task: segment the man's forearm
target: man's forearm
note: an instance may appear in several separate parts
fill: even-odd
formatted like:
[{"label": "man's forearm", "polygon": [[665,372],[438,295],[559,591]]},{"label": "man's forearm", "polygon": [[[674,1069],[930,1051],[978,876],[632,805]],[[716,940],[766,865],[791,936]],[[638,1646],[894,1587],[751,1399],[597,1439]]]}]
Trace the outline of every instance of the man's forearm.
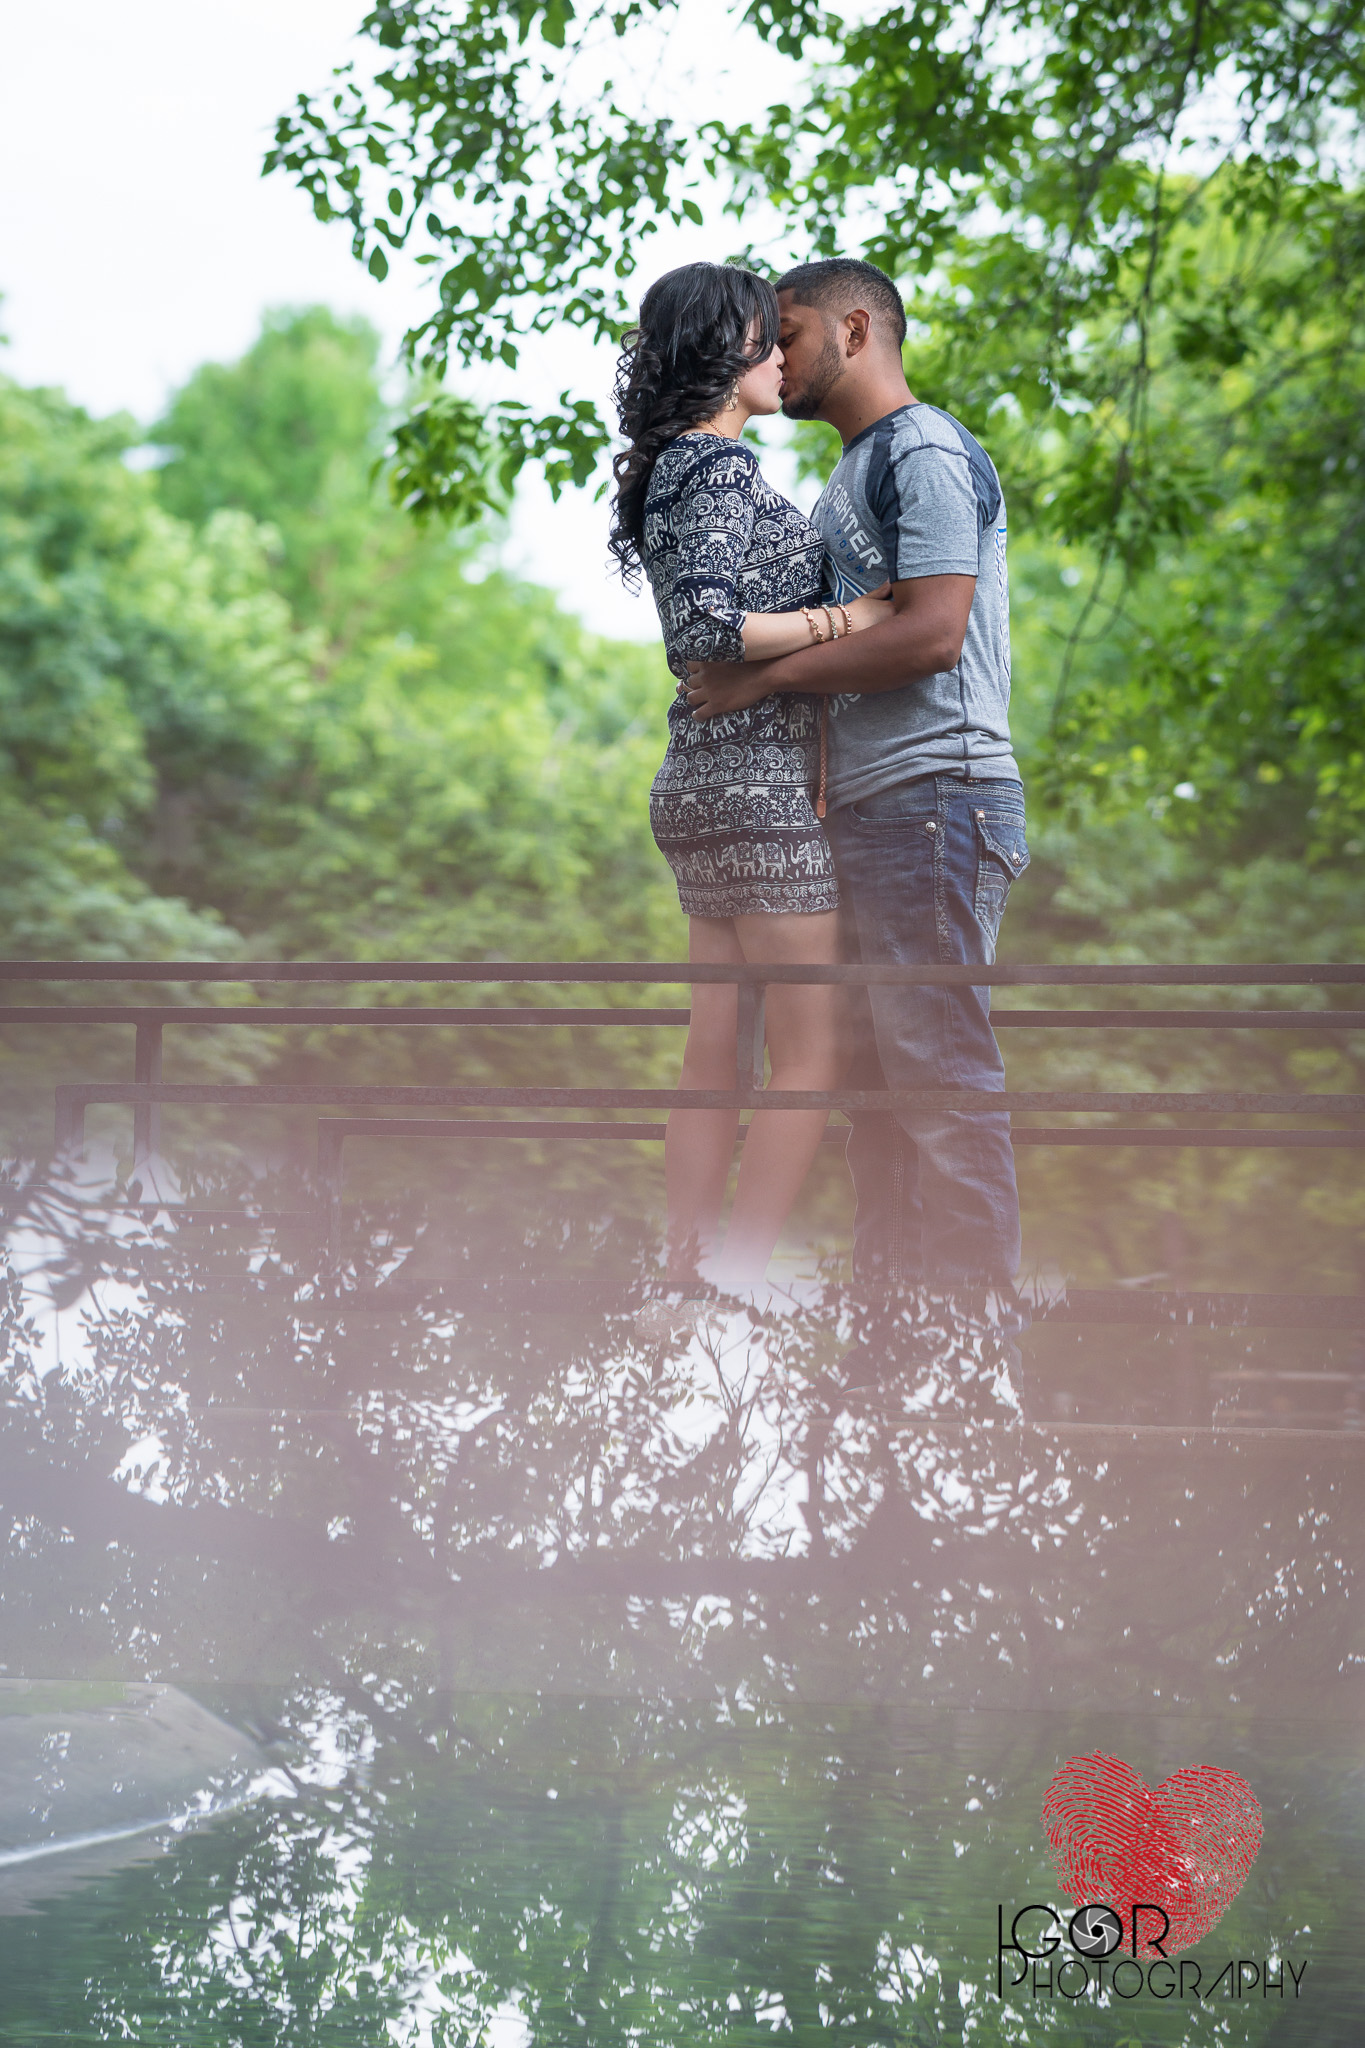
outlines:
[{"label": "man's forearm", "polygon": [[810,694],[877,694],[903,688],[955,666],[961,654],[962,629],[954,617],[939,617],[937,609],[925,616],[912,604],[876,626],[831,643],[808,647],[768,662],[764,672],[771,692]]},{"label": "man's forearm", "polygon": [[773,693],[874,695],[904,689],[935,674],[952,670],[959,661],[973,601],[976,579],[966,574],[945,574],[891,584],[893,616],[833,641],[761,662],[698,664],[680,690],[699,722],[741,710]]}]

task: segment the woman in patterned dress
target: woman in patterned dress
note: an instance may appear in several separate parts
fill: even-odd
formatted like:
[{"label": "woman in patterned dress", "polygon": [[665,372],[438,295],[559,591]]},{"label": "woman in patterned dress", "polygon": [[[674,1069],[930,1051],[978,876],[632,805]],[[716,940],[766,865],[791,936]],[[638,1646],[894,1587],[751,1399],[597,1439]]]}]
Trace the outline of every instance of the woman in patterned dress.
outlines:
[{"label": "woman in patterned dress", "polygon": [[[651,793],[652,831],[677,880],[693,962],[834,963],[838,957],[838,895],[830,850],[812,801],[819,753],[818,712],[810,697],[775,694],[744,710],[701,723],[682,697],[692,662],[771,659],[886,616],[882,599],[862,597],[846,609],[820,607],[824,544],[811,522],[769,484],[740,434],[749,417],[778,412],[782,368],[776,296],[767,282],[736,266],[695,263],[669,273],[649,288],[620,360],[615,397],[627,450],[617,457],[612,547],[628,579],[644,567],[658,608],[669,664],[680,685],[668,711],[669,745]],[[719,1221],[739,1120],[733,1109],[673,1111],[665,1144],[668,1281],[685,1287],[703,1275],[728,1288],[759,1283],[828,1121],[825,1111],[761,1111],[748,1132],[728,1228],[720,1243]],[[828,985],[776,985],[766,991],[766,1028],[773,1089],[836,1088],[846,1064],[840,990]],[[736,1071],[737,991],[733,984],[695,985],[681,1087],[733,1089]]]}]

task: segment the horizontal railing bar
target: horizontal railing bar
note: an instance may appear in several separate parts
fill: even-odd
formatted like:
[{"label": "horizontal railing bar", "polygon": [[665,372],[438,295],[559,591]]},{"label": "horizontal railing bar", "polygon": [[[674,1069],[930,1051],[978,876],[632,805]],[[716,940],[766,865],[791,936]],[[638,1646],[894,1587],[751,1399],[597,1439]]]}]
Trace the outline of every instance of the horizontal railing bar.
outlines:
[{"label": "horizontal railing bar", "polygon": [[[662,1123],[612,1122],[527,1119],[503,1120],[463,1118],[427,1119],[361,1117],[357,1118],[319,1118],[319,1138],[325,1133],[335,1139],[358,1135],[377,1137],[452,1137],[484,1139],[563,1137],[643,1141],[662,1141],[668,1128]],[[833,1126],[823,1134],[823,1143],[844,1143],[849,1135],[847,1125]],[[750,1126],[741,1123],[738,1136],[742,1139]]]},{"label": "horizontal railing bar", "polygon": [[[95,1201],[96,1208],[122,1214],[145,1213],[153,1214],[168,1213],[190,1220],[271,1224],[300,1221],[314,1222],[317,1216],[316,1207],[296,1210],[259,1210],[215,1208],[202,1202],[162,1200],[131,1200],[112,1197]],[[33,1198],[50,1195],[70,1201],[74,1190],[59,1183],[34,1181],[20,1185],[0,1184],[0,1209],[21,1206]]]},{"label": "horizontal railing bar", "polygon": [[1169,1029],[1217,1029],[1354,1030],[1365,1029],[1365,1009],[1214,1011],[1188,1010],[1166,1011],[1116,1010],[1041,1010],[991,1008],[992,1027],[1061,1027]]},{"label": "horizontal railing bar", "polygon": [[1033,1326],[1074,1323],[1109,1324],[1154,1324],[1180,1327],[1339,1328],[1357,1329],[1365,1324],[1365,1295],[1324,1295],[1152,1292],[1135,1289],[1069,1289],[1061,1300],[1032,1308]]},{"label": "horizontal railing bar", "polygon": [[[144,1024],[428,1027],[517,1026],[687,1026],[690,1010],[675,1008],[544,1008],[528,1006],[399,1008],[390,1006],[294,1005],[17,1005],[0,1005],[0,1024]],[[1068,1028],[1365,1030],[1365,1009],[1176,1011],[1035,1009],[993,1009],[993,1027]]]},{"label": "horizontal railing bar", "polygon": [[1042,1421],[1029,1426],[1037,1434],[1074,1453],[1108,1459],[1133,1453],[1165,1459],[1182,1450],[1201,1456],[1211,1453],[1236,1454],[1240,1459],[1254,1452],[1310,1459],[1315,1468],[1321,1458],[1365,1456],[1365,1433],[1340,1427],[1320,1428],[1301,1425],[1265,1426],[1230,1420],[1209,1425]]},{"label": "horizontal railing bar", "polygon": [[[1316,1370],[1302,1367],[1250,1368],[1236,1366],[1223,1371],[1210,1374],[1210,1384],[1216,1387],[1229,1387],[1237,1390],[1271,1384],[1297,1390],[1319,1386],[1326,1388],[1354,1388],[1365,1384],[1362,1374],[1342,1371]],[[1358,1316],[1365,1321],[1365,1298],[1356,1297]]]},{"label": "horizontal railing bar", "polygon": [[151,1083],[94,1082],[58,1084],[55,1095],[67,1104],[131,1104],[147,1102],[233,1106],[383,1104],[441,1107],[709,1109],[734,1107],[879,1111],[900,1107],[971,1111],[1111,1113],[1127,1110],[1159,1114],[1202,1113],[1365,1116],[1365,1095],[1226,1091],[1150,1092],[929,1090],[915,1091],[776,1091],[451,1086],[430,1084]]},{"label": "horizontal railing bar", "polygon": [[[1071,1289],[1059,1300],[1030,1306],[1029,1315],[1035,1328],[1051,1324],[1160,1325],[1180,1328],[1359,1329],[1365,1321],[1365,1296],[1167,1292],[1148,1292],[1126,1289]],[[484,1309],[500,1312],[592,1309],[620,1313],[623,1304],[620,1286],[553,1277],[518,1276],[484,1282],[459,1279],[439,1285],[440,1303],[466,1311]],[[343,1290],[330,1299],[342,1305],[349,1298]],[[1282,1378],[1291,1383],[1300,1376],[1287,1372]],[[803,1312],[800,1304],[793,1304],[796,1316]],[[386,1290],[378,1289],[370,1297],[376,1299]]]},{"label": "horizontal railing bar", "polygon": [[1316,963],[1235,965],[1168,965],[1017,963],[987,965],[790,965],[741,963],[553,962],[177,962],[0,960],[0,981],[134,981],[398,983],[626,983],[655,984],[748,983],[758,985],[836,983],[921,986],[1099,985],[1130,986],[1316,986],[1365,984],[1365,964]]},{"label": "horizontal railing bar", "polygon": [[[504,1120],[453,1118],[437,1119],[321,1118],[318,1125],[320,1142],[325,1134],[334,1141],[353,1136],[421,1138],[429,1137],[496,1140],[559,1137],[582,1139],[663,1140],[667,1127],[663,1124],[526,1119]],[[1112,1127],[1083,1129],[1016,1128],[1012,1135],[1015,1146],[1118,1146],[1282,1148],[1365,1148],[1365,1132],[1153,1129],[1127,1129]],[[845,1144],[848,1134],[846,1126],[833,1126],[822,1135],[823,1144]],[[740,1137],[750,1126],[741,1125]]]},{"label": "horizontal railing bar", "polygon": [[0,1006],[0,1025],[32,1023],[94,1023],[297,1026],[374,1026],[461,1027],[491,1025],[549,1026],[556,1025],[688,1025],[691,1013],[686,1009],[612,1007],[592,1009],[535,1008],[530,1006],[401,1008],[386,1006],[225,1005],[217,1006],[20,1005]]},{"label": "horizontal railing bar", "polygon": [[1063,1128],[1014,1127],[1011,1134],[1012,1145],[1095,1146],[1288,1148],[1365,1148],[1365,1131],[1313,1131],[1248,1129],[1126,1128],[1107,1127]]},{"label": "horizontal railing bar", "polygon": [[[662,1140],[666,1134],[666,1125],[661,1123],[546,1120],[542,1119],[501,1120],[462,1118],[361,1118],[319,1118],[319,1135],[339,1139],[351,1136],[400,1137],[456,1136],[472,1138],[536,1138],[568,1135],[593,1139],[638,1140]],[[846,1136],[842,1127],[837,1135]]]}]

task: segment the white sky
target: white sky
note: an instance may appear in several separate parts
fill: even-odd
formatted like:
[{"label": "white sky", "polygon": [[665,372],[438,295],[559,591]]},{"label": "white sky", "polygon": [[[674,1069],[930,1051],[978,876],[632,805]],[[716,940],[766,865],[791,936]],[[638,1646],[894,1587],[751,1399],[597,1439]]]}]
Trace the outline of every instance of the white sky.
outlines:
[{"label": "white sky", "polygon": [[[56,384],[97,414],[126,407],[144,422],[155,418],[168,391],[204,360],[231,360],[251,344],[267,306],[320,302],[369,317],[390,353],[424,304],[423,273],[399,263],[381,287],[352,259],[344,225],[321,226],[288,178],[259,176],[276,117],[300,90],[317,90],[349,52],[366,0],[65,0],[61,6],[11,2],[0,15],[0,296],[0,369],[24,382]],[[574,609],[603,632],[652,639],[657,629],[649,599],[628,599],[605,567],[606,507],[587,492],[564,496],[556,507],[537,476],[521,492],[506,556],[513,567],[561,590]],[[723,0],[685,0],[661,58],[670,80],[712,110],[757,109],[781,93],[786,67],[727,26]],[[609,387],[612,360],[573,335],[528,357],[517,395],[549,399],[567,383],[586,396]],[[733,225],[656,240],[650,272],[693,257],[722,255],[741,237]],[[735,73],[716,76],[717,57]]]}]

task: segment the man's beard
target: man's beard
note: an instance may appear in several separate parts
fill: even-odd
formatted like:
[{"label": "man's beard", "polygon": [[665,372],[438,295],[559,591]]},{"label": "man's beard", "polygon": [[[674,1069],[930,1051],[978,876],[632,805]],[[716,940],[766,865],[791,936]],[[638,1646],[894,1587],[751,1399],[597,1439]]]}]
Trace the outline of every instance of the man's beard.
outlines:
[{"label": "man's beard", "polygon": [[784,416],[793,420],[803,420],[817,417],[831,391],[842,376],[843,364],[837,340],[829,335],[813,367],[804,390],[783,400],[781,409]]}]

